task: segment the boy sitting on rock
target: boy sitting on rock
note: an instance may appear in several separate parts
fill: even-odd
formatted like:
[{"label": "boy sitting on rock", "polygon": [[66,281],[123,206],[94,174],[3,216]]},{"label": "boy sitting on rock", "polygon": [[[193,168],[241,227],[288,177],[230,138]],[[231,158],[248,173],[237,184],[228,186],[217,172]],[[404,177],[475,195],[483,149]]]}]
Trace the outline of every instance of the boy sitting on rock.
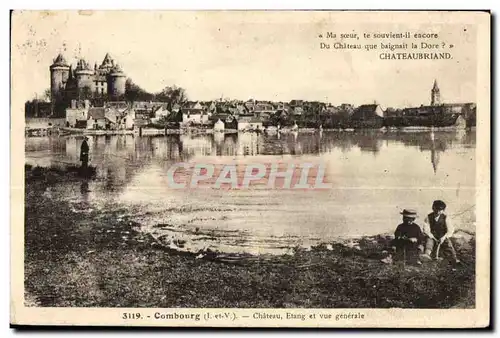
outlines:
[{"label": "boy sitting on rock", "polygon": [[[456,252],[450,239],[454,232],[454,228],[452,223],[444,212],[446,208],[446,203],[440,200],[433,201],[432,208],[433,212],[428,215],[424,221],[424,225],[423,232],[427,237],[425,253],[422,257],[430,260],[432,252],[437,250],[438,246],[444,252],[448,251],[455,264],[460,262],[457,258]],[[435,256],[436,259],[440,259],[437,252],[436,251]]]},{"label": "boy sitting on rock", "polygon": [[[422,243],[423,235],[419,225],[414,222],[417,216],[416,211],[409,209],[404,209],[401,213],[403,216],[403,222],[397,226],[394,239],[391,243],[393,248],[395,251],[395,258],[409,263],[415,265],[422,265],[418,258],[419,254],[419,247]],[[385,263],[389,263],[390,257],[382,260]]]}]

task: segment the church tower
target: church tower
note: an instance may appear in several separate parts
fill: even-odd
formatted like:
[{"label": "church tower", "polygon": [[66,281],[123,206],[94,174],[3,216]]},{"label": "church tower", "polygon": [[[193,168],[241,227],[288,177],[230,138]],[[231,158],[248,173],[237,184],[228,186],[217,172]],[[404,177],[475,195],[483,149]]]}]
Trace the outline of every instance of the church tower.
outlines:
[{"label": "church tower", "polygon": [[433,87],[431,91],[431,106],[436,106],[441,104],[440,91],[436,80],[435,79]]}]

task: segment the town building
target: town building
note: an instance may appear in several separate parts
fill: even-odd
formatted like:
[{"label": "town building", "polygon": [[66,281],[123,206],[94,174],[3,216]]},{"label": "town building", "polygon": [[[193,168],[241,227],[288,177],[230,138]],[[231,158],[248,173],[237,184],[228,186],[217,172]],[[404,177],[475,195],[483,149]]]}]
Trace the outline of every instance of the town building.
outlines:
[{"label": "town building", "polygon": [[225,127],[224,122],[219,119],[218,119],[216,123],[215,123],[213,128],[215,132],[221,132],[225,130]]},{"label": "town building", "polygon": [[463,128],[475,125],[476,115],[476,105],[473,103],[442,103],[440,90],[435,79],[432,87],[430,105],[422,105],[418,107],[410,107],[399,110],[393,110],[385,115],[385,120],[384,124],[389,127],[450,127]]},{"label": "town building", "polygon": [[88,113],[90,108],[90,103],[88,100],[80,101],[72,100],[70,107],[66,109],[66,127],[77,128],[86,128],[87,126]]},{"label": "town building", "polygon": [[431,100],[430,105],[422,105],[418,107],[411,107],[402,109],[399,113],[403,116],[418,116],[452,114],[456,114],[463,115],[467,116],[472,114],[473,110],[475,114],[475,103],[442,103],[441,98],[440,90],[438,86],[436,79],[431,90]]},{"label": "town building", "polygon": [[154,111],[154,117],[150,120],[154,123],[158,123],[162,121],[166,121],[169,117],[171,114],[171,112],[167,109],[166,105],[164,105],[157,107]]},{"label": "town building", "polygon": [[195,125],[204,124],[208,123],[209,118],[209,114],[199,102],[188,102],[185,107],[181,109],[182,115],[182,125]]},{"label": "town building", "polygon": [[237,121],[237,130],[240,131],[250,131],[263,130],[263,121],[256,117],[240,117]]},{"label": "town building", "polygon": [[358,107],[353,111],[351,118],[351,123],[354,128],[381,128],[383,125],[384,117],[384,113],[380,105],[376,104],[366,104]]},{"label": "town building", "polygon": [[91,107],[88,112],[87,127],[87,129],[96,129],[94,130],[100,129],[105,130],[108,124],[105,114],[105,108],[103,107]]},{"label": "town building", "polygon": [[119,123],[118,129],[123,129],[130,130],[134,128],[135,114],[135,110],[132,108],[127,108],[123,113],[121,119]]}]

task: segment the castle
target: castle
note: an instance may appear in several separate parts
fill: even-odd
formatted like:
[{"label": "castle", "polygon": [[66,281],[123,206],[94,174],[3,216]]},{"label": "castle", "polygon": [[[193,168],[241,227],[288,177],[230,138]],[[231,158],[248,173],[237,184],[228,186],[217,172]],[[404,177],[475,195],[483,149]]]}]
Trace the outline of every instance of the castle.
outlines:
[{"label": "castle", "polygon": [[95,100],[98,99],[110,101],[116,101],[122,99],[125,93],[126,75],[107,52],[100,66],[94,65],[93,69],[85,59],[79,59],[75,68],[67,62],[62,54],[57,55],[50,67],[51,83],[51,92],[52,114],[57,115],[64,114],[64,109],[69,106],[70,100],[75,100],[79,101],[87,99]]}]

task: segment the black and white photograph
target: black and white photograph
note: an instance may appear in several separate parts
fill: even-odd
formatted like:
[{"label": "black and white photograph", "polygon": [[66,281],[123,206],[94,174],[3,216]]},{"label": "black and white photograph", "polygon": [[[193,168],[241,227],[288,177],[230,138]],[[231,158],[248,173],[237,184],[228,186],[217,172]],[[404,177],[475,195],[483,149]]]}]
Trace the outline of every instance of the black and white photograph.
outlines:
[{"label": "black and white photograph", "polygon": [[[11,163],[12,323],[34,325],[88,325],[284,327],[477,327],[489,325],[490,235],[490,12],[196,11],[52,11],[18,10],[11,12]],[[420,319],[407,310],[423,311]]]}]

